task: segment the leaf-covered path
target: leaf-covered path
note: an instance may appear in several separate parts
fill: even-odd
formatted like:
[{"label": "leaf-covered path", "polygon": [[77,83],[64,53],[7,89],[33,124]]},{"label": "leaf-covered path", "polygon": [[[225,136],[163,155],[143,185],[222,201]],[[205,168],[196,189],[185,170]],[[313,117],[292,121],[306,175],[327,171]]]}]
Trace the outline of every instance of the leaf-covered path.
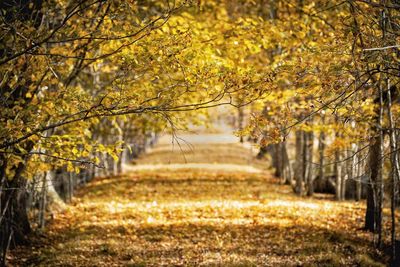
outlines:
[{"label": "leaf-covered path", "polygon": [[[370,241],[367,234],[357,230],[362,224],[363,205],[352,202],[339,203],[326,198],[308,199],[294,196],[290,187],[281,185],[267,171],[249,172],[246,166],[252,156],[251,151],[237,144],[197,145],[194,151],[185,153],[186,161],[213,164],[208,168],[185,168],[167,164],[182,163],[181,152],[171,153],[161,145],[138,160],[137,164],[165,164],[165,168],[154,168],[131,171],[120,177],[98,178],[80,190],[78,195],[66,211],[57,214],[40,240],[40,246],[20,250],[13,262],[17,265],[50,266],[347,266],[372,266]],[[230,162],[235,168],[228,169],[220,162]],[[252,161],[254,168],[262,164]]]}]

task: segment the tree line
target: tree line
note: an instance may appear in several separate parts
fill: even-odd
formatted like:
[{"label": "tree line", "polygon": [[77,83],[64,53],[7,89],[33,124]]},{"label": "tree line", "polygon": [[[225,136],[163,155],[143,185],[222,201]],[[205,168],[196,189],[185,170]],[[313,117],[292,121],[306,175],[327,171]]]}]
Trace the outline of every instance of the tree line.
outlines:
[{"label": "tree line", "polygon": [[[399,134],[398,130],[399,76],[399,3],[395,1],[336,1],[325,3],[314,1],[268,1],[268,12],[264,16],[280,34],[273,35],[271,43],[275,45],[265,52],[269,55],[268,65],[277,65],[276,90],[270,92],[262,104],[256,104],[248,109],[251,118],[247,126],[241,132],[256,140],[261,146],[259,156],[270,154],[275,174],[284,183],[292,185],[294,192],[300,195],[312,196],[314,192],[333,193],[337,200],[353,199],[357,200],[366,199],[367,206],[364,221],[364,229],[373,232],[375,246],[382,249],[391,242],[391,252],[393,263],[399,260],[396,244],[396,230],[397,222],[396,209],[399,203]],[[390,229],[384,229],[383,219],[387,217],[391,223]],[[390,207],[390,215],[383,212],[383,207]]]}]

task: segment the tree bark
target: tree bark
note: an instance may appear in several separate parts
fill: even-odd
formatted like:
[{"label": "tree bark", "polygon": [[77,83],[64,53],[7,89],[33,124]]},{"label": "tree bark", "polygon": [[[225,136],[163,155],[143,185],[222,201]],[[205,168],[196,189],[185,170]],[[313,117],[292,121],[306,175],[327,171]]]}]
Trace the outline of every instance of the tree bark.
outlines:
[{"label": "tree bark", "polygon": [[318,141],[319,159],[319,177],[320,181],[324,181],[325,177],[325,166],[324,168],[325,163],[325,159],[324,155],[325,151],[325,134],[322,130],[319,135]]},{"label": "tree bark", "polygon": [[3,191],[1,197],[1,211],[2,217],[0,217],[1,220],[0,227],[1,247],[3,251],[8,249],[9,240],[11,240],[11,246],[14,247],[14,246],[27,243],[26,237],[31,231],[30,223],[29,223],[26,206],[27,200],[26,187],[26,180],[21,176],[22,172],[25,167],[24,163],[20,163],[15,171],[16,173],[12,180],[4,179]]},{"label": "tree bark", "polygon": [[293,179],[292,175],[292,171],[289,157],[287,149],[286,141],[283,141],[281,144],[282,155],[283,169],[283,183],[285,184],[292,185],[292,179]]},{"label": "tree bark", "polygon": [[282,159],[282,148],[280,143],[276,144],[273,144],[271,145],[272,151],[273,162],[274,166],[274,175],[279,178],[282,178],[282,169],[283,164]]},{"label": "tree bark", "polygon": [[400,176],[400,167],[398,155],[397,150],[398,150],[396,137],[395,130],[395,125],[392,110],[392,105],[390,83],[389,78],[387,81],[388,92],[387,111],[388,111],[389,125],[390,146],[391,164],[390,178],[392,190],[391,191],[391,257],[392,263],[396,263],[398,259],[396,248],[396,209],[398,190],[398,183]]},{"label": "tree bark", "polygon": [[[353,164],[354,166],[355,191],[356,189],[355,195],[355,199],[356,201],[360,201],[362,197],[362,184],[361,171],[363,164],[363,159],[362,161],[363,156],[359,153],[358,154],[354,156]],[[355,148],[361,147],[361,145],[359,145]]]},{"label": "tree bark", "polygon": [[382,120],[383,112],[382,114],[383,103],[382,94],[380,91],[379,96],[379,109],[377,110],[377,114],[374,125],[372,128],[374,135],[371,139],[370,143],[369,158],[368,169],[369,177],[369,181],[367,185],[367,205],[365,217],[365,229],[375,233],[380,231],[381,227],[381,216],[380,205],[379,201],[381,194],[380,189],[380,185],[382,174],[382,157],[383,152],[382,148],[383,142],[383,133],[380,129],[382,124]]},{"label": "tree bark", "polygon": [[341,190],[342,184],[342,171],[341,158],[340,151],[336,150],[335,153],[335,185],[336,183],[335,194],[336,200],[341,201],[342,199],[342,188]]},{"label": "tree bark", "polygon": [[307,137],[307,148],[306,146],[307,154],[306,164],[307,168],[307,177],[306,175],[307,183],[307,196],[312,196],[314,193],[314,188],[313,184],[314,180],[313,165],[313,157],[314,137],[314,132],[310,131],[306,133]]},{"label": "tree bark", "polygon": [[[243,107],[239,107],[238,110],[238,127],[239,131],[242,131],[244,127],[244,112]],[[240,135],[240,143],[243,143],[244,141],[243,137],[244,136]]]},{"label": "tree bark", "polygon": [[43,175],[42,182],[41,192],[40,196],[38,220],[39,223],[39,227],[43,229],[45,226],[45,212],[47,204],[46,202],[47,198],[47,175],[46,173]]},{"label": "tree bark", "polygon": [[303,190],[304,172],[304,164],[303,162],[304,158],[303,143],[304,139],[303,138],[304,132],[302,131],[297,131],[296,134],[296,153],[295,174],[295,181],[296,181],[294,190],[296,194],[301,195],[303,194]]}]

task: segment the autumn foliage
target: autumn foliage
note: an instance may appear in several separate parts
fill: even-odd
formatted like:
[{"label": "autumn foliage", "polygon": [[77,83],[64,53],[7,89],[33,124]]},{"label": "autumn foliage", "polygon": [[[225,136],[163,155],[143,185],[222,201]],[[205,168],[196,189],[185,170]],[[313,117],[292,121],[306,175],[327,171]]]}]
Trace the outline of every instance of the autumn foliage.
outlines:
[{"label": "autumn foliage", "polygon": [[[84,206],[99,197],[99,201],[112,201],[126,194],[140,195],[152,173],[126,175],[117,183],[117,177],[164,134],[170,135],[175,145],[181,148],[184,141],[178,135],[195,127],[206,127],[215,122],[232,126],[242,142],[252,143],[257,150],[257,167],[270,165],[273,175],[300,197],[311,197],[318,193],[334,195],[337,201],[352,200],[367,202],[356,213],[361,223],[359,227],[371,233],[370,245],[380,251],[372,257],[386,263],[399,264],[400,258],[396,231],[400,173],[399,152],[399,80],[400,4],[394,0],[348,0],[344,1],[278,0],[214,0],[210,1],[176,0],[129,1],[113,0],[25,0],[21,1],[3,0],[0,4],[0,232],[1,263],[5,265],[9,249],[29,244],[29,235],[46,226],[50,212],[66,208],[65,202],[73,202],[74,189],[80,188],[81,204],[76,201],[74,208],[80,214]],[[139,186],[120,193],[89,188],[105,181],[115,185],[116,189],[137,180]],[[236,184],[237,179],[246,181],[241,189],[254,195],[250,177],[238,173],[232,176],[224,173],[223,177]],[[259,264],[266,263],[255,255],[263,254],[268,246],[263,240],[256,253],[249,252],[248,262]],[[242,152],[223,145],[218,148],[236,155],[224,155],[235,164]],[[266,208],[261,201],[249,217],[262,220]],[[166,172],[164,179],[168,182],[183,179],[179,170]],[[306,254],[300,263],[320,263],[319,255]],[[284,216],[292,217],[298,198],[290,195],[290,206]],[[335,202],[332,213],[338,221],[345,204]],[[79,219],[66,211],[64,220],[52,224],[51,228],[64,227],[68,216]],[[349,258],[342,262],[331,259],[336,264],[361,264],[361,259]],[[256,176],[256,183],[260,189],[271,180]],[[282,253],[293,256],[295,249],[278,246]],[[226,250],[222,261],[237,262]],[[195,181],[209,175],[192,171]],[[211,153],[205,163],[212,163],[219,154]],[[257,227],[252,238],[259,240],[262,229]],[[236,220],[248,216],[241,211],[233,215]],[[188,190],[192,187],[183,182],[177,190]],[[191,206],[184,218],[192,221]],[[343,247],[346,238],[339,247],[341,255],[347,255]],[[279,218],[272,207],[270,216]],[[355,231],[350,235],[355,238],[359,235],[366,237]],[[149,244],[145,243],[135,249],[142,250]],[[104,252],[114,253],[111,245]],[[217,185],[220,177],[211,177]],[[319,207],[319,200],[309,200]],[[113,177],[96,181],[96,177]],[[283,201],[289,193],[281,193]],[[160,188],[171,190],[163,183]],[[201,256],[194,251],[193,259]],[[286,261],[277,255],[276,261]],[[322,216],[317,220],[331,220]]]}]

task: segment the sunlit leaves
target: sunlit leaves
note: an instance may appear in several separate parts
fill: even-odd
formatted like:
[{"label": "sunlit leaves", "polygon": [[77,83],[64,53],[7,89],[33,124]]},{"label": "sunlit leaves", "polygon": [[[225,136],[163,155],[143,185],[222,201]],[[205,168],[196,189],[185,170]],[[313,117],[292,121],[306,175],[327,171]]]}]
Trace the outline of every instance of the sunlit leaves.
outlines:
[{"label": "sunlit leaves", "polygon": [[[345,265],[360,265],[365,261],[372,263],[372,248],[368,246],[370,239],[367,233],[358,230],[363,206],[360,202],[334,202],[329,199],[306,199],[295,196],[287,185],[281,185],[271,177],[262,173],[257,174],[221,169],[220,164],[212,164],[214,168],[207,171],[190,169],[172,171],[164,169],[146,170],[121,176],[98,179],[80,190],[78,197],[66,211],[58,214],[46,232],[47,243],[33,248],[23,248],[26,253],[21,253],[14,261],[21,262],[27,257],[38,265],[113,265],[251,265],[264,265],[289,266],[294,262],[301,265],[307,264],[340,266]],[[210,155],[219,157],[222,162],[233,159],[239,164],[248,164],[248,158],[239,159],[230,155],[232,144],[196,150],[204,160],[210,160]],[[170,157],[181,157],[180,151],[172,155],[159,150],[140,159],[144,163],[167,162]],[[237,152],[252,153],[241,146],[237,146]]]}]

